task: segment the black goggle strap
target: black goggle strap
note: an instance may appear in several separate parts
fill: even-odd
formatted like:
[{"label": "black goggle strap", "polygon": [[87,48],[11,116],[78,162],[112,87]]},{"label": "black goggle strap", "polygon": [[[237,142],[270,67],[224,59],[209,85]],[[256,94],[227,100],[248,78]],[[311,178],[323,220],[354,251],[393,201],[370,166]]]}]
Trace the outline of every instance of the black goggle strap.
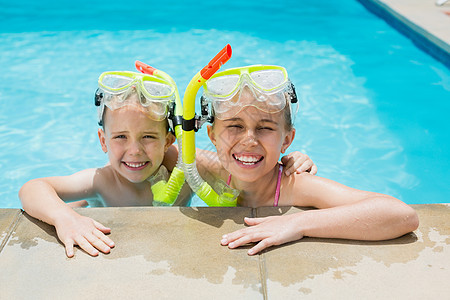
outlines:
[{"label": "black goggle strap", "polygon": [[176,104],[175,101],[174,101],[169,104],[168,111],[167,119],[169,124],[170,132],[172,132],[175,136],[175,127],[182,124],[183,119],[182,116],[179,116],[175,115],[175,108]]},{"label": "black goggle strap", "polygon": [[[101,106],[104,99],[104,94],[102,90],[98,88],[97,89],[95,93],[94,102],[95,106],[99,107]],[[99,126],[103,126],[102,118],[101,118],[98,123]]]},{"label": "black goggle strap", "polygon": [[212,114],[212,105],[210,105],[210,102],[203,96],[202,95],[200,99],[201,105],[201,119],[207,122],[212,123],[214,122],[214,117]]},{"label": "black goggle strap", "polygon": [[290,103],[293,104],[298,102],[298,99],[296,93],[294,84],[291,81],[290,84],[290,91],[288,92],[290,99]]}]

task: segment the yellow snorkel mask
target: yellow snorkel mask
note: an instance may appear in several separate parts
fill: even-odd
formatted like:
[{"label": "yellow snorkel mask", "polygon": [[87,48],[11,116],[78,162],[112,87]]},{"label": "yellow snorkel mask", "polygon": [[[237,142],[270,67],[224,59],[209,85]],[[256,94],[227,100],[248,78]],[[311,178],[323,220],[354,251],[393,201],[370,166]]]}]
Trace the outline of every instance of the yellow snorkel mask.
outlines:
[{"label": "yellow snorkel mask", "polygon": [[98,106],[99,125],[102,125],[102,120],[105,106],[112,110],[118,109],[127,105],[135,105],[151,119],[157,121],[161,121],[166,119],[169,105],[175,101],[176,95],[176,86],[171,82],[155,76],[147,75],[134,72],[124,71],[113,71],[111,72],[105,72],[101,74],[98,80],[98,88],[95,95],[95,105]]},{"label": "yellow snorkel mask", "polygon": [[213,116],[220,119],[226,119],[234,117],[245,107],[252,106],[268,113],[275,113],[283,110],[288,105],[292,106],[298,102],[294,86],[289,80],[287,72],[285,68],[279,66],[265,65],[253,65],[244,67],[229,69],[215,74],[203,85],[204,89],[203,95],[201,99],[202,109],[202,115],[211,122],[213,121]]}]

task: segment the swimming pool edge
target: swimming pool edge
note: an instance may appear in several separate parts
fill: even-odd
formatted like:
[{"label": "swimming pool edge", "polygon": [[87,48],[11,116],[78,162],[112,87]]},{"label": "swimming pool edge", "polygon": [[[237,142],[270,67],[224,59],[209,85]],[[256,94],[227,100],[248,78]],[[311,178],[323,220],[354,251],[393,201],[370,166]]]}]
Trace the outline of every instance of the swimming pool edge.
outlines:
[{"label": "swimming pool edge", "polygon": [[[450,24],[450,17],[444,15],[440,16],[440,12],[433,11],[434,7],[424,6],[428,3],[423,3],[425,12],[420,24],[414,20],[414,16],[411,14],[411,10],[405,9],[405,5],[398,1],[394,3],[392,0],[356,0],[371,12],[384,20],[391,26],[402,34],[409,38],[416,46],[442,63],[450,70],[450,45],[446,36],[439,30],[439,26],[434,25],[438,22],[444,22]],[[416,5],[414,3],[410,5]]]}]

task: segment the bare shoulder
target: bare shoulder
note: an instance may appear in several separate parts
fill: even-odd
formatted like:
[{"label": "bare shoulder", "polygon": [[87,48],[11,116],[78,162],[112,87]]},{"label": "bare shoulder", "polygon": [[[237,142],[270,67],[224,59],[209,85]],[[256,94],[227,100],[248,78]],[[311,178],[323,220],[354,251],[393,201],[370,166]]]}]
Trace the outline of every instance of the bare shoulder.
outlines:
[{"label": "bare shoulder", "polygon": [[282,195],[286,205],[301,206],[309,206],[319,208],[327,208],[354,203],[368,197],[381,194],[355,189],[329,179],[305,173],[293,174],[290,176],[283,178],[282,187]]},{"label": "bare shoulder", "polygon": [[104,197],[107,195],[112,195],[116,194],[121,188],[120,181],[115,173],[114,169],[109,165],[101,168],[95,169],[93,176],[93,186],[98,196]]},{"label": "bare shoulder", "polygon": [[205,180],[209,182],[217,179],[218,178],[224,180],[228,175],[226,171],[223,167],[218,157],[216,152],[201,149],[197,149],[196,162],[197,168],[200,174]]}]

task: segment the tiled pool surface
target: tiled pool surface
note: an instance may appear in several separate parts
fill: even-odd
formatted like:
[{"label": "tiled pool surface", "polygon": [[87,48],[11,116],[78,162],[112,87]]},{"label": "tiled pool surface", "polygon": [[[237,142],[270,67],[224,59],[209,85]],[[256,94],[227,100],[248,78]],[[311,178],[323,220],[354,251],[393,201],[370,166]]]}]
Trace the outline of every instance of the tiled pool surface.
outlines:
[{"label": "tiled pool surface", "polygon": [[[243,227],[243,216],[295,213],[300,208],[151,208],[101,208],[79,209],[80,213],[93,218],[112,228],[111,237],[117,245],[110,254],[91,257],[79,249],[73,259],[66,258],[62,244],[57,239],[54,228],[30,217],[17,209],[0,209],[0,299],[48,299],[97,298],[104,299],[167,298],[262,299],[295,298],[334,299],[338,298],[389,299],[444,299],[450,294],[450,205],[446,204],[413,205],[419,214],[420,226],[415,232],[390,241],[375,242],[306,238],[297,242],[273,248],[260,255],[251,257],[246,254],[247,248],[231,250],[219,244],[221,235]],[[414,30],[418,31],[448,54],[450,42],[450,5],[436,6],[434,0],[369,0],[394,14]]]},{"label": "tiled pool surface", "polygon": [[393,240],[374,242],[311,238],[305,238],[300,241],[277,247],[256,256],[248,256],[245,248],[231,250],[220,245],[220,237],[224,234],[243,227],[243,217],[286,214],[297,212],[301,208],[193,208],[189,207],[103,208],[79,209],[80,214],[91,217],[112,228],[110,236],[117,244],[110,254],[92,257],[77,248],[73,259],[66,258],[62,244],[58,241],[54,228],[23,213],[17,209],[0,209],[0,236],[1,240],[0,265],[1,299],[121,299],[162,298],[205,299],[294,299],[306,297],[317,299],[444,299],[450,293],[450,205],[443,204],[413,205],[419,215],[420,227],[414,232]]}]

